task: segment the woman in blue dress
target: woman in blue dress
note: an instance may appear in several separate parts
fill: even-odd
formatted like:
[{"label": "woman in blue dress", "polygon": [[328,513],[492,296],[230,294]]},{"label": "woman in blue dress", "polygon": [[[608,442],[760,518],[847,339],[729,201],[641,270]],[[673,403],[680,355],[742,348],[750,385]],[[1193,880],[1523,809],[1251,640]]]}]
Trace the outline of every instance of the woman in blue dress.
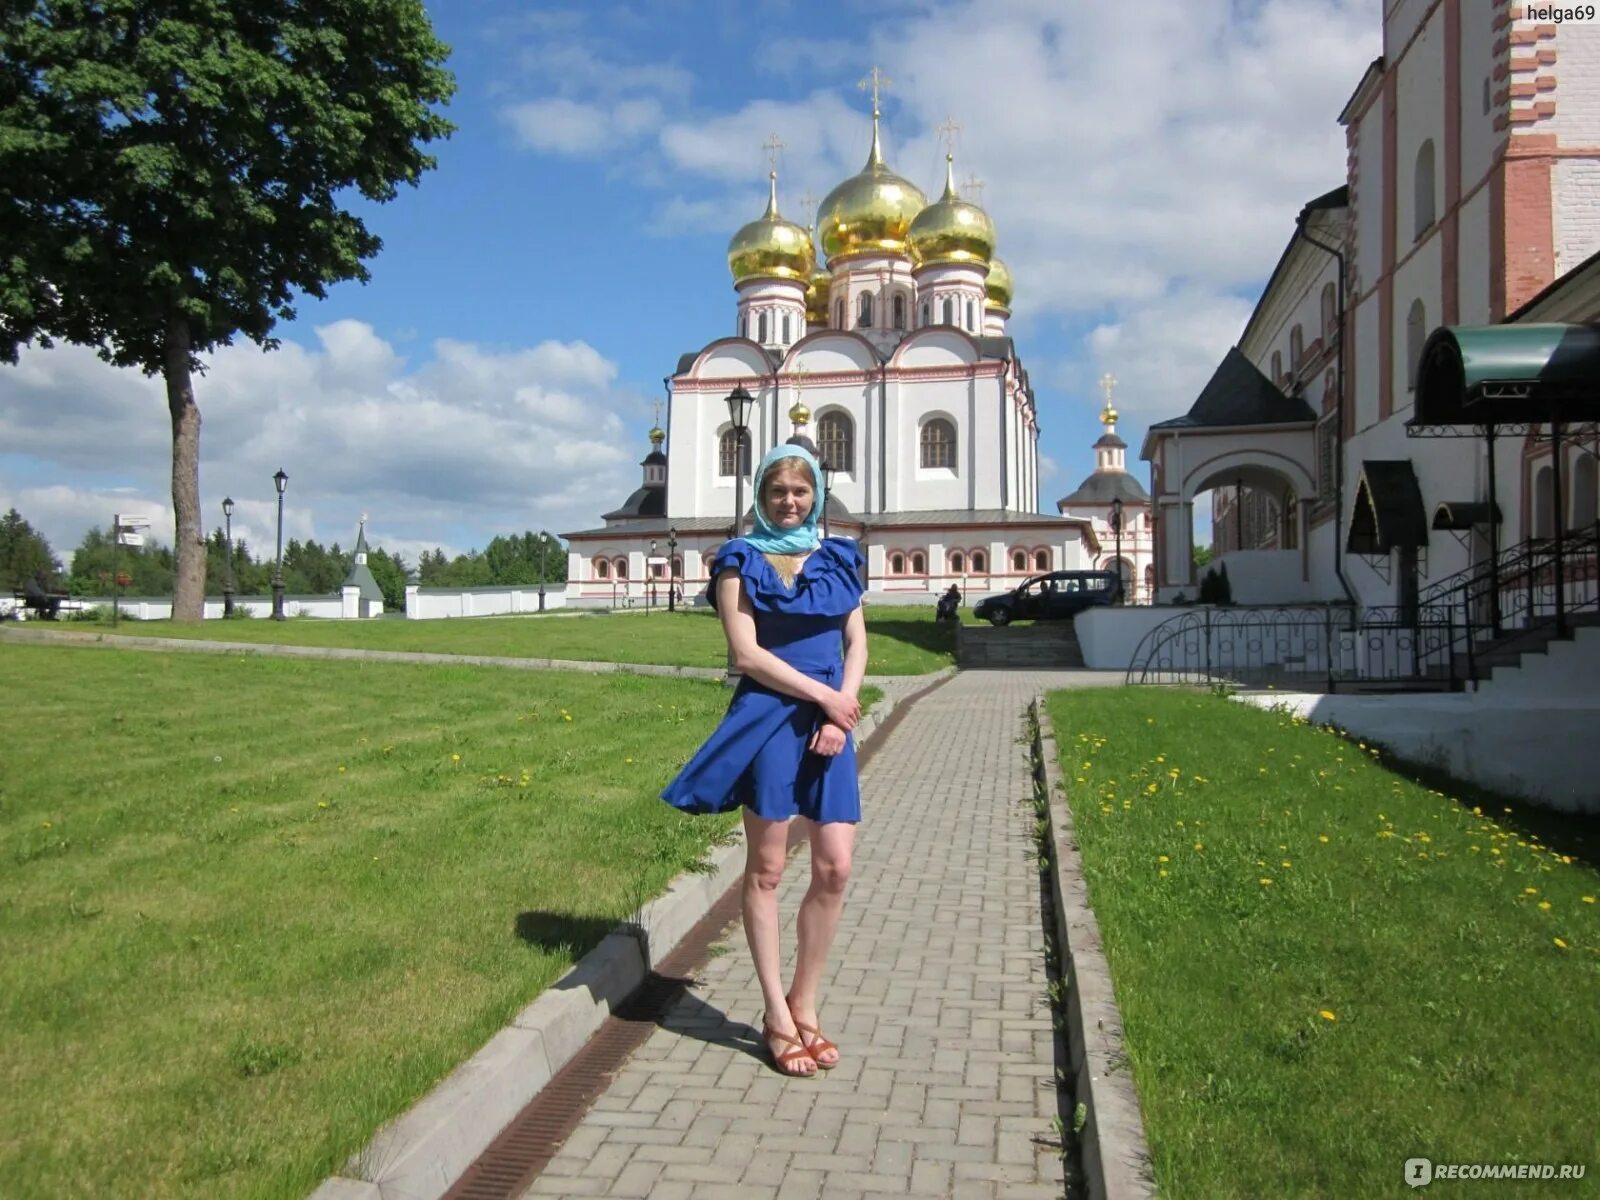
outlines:
[{"label": "woman in blue dress", "polygon": [[[852,731],[861,714],[857,698],[867,660],[859,550],[850,538],[819,538],[816,525],[825,501],[818,464],[804,447],[783,443],[764,456],[755,474],[755,530],[722,546],[712,562],[711,600],[723,623],[732,665],[743,676],[721,724],[661,795],[686,813],[724,812],[742,806],[748,852],[742,892],[743,923],[765,1002],[763,1034],[776,1069],[786,1075],[809,1076],[838,1064],[840,1050],[819,1030],[817,996],[829,949],[838,925],[861,808]],[[797,816],[804,822],[810,845],[811,881],[797,915],[797,967],[787,992],[782,985],[777,894],[786,858],[788,822]]]}]

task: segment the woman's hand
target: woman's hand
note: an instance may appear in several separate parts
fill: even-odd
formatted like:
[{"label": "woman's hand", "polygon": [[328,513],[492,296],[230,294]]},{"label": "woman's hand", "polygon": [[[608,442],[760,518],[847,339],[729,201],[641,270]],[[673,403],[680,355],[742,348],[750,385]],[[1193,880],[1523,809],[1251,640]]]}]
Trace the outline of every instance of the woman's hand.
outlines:
[{"label": "woman's hand", "polygon": [[823,756],[832,757],[842,752],[846,745],[847,737],[845,730],[831,722],[824,722],[813,734],[808,747],[813,752]]},{"label": "woman's hand", "polygon": [[818,703],[826,719],[844,731],[852,730],[859,720],[861,712],[859,703],[855,697],[836,690],[829,689]]}]

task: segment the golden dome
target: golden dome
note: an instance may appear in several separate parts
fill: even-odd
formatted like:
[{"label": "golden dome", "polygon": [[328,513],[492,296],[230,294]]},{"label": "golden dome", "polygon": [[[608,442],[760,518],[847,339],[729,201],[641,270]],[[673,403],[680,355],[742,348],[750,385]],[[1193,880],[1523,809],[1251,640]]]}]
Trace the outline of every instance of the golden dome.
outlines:
[{"label": "golden dome", "polygon": [[812,325],[825,326],[829,321],[829,305],[832,277],[831,272],[824,267],[819,267],[812,271],[805,298],[807,322]]},{"label": "golden dome", "polygon": [[908,235],[908,244],[913,262],[919,266],[938,264],[989,264],[996,244],[996,234],[992,219],[979,207],[959,197],[953,178],[953,155],[947,154],[947,177],[945,190],[939,201],[923,209],[913,222]]},{"label": "golden dome", "polygon": [[742,227],[729,242],[728,266],[736,284],[752,278],[773,277],[808,283],[815,263],[815,254],[810,233],[799,225],[781,218],[778,212],[776,189],[776,172],[769,174],[770,195],[766,212],[761,218]]},{"label": "golden dome", "polygon": [[801,400],[796,400],[788,411],[789,418],[795,427],[802,427],[810,422],[811,413]]},{"label": "golden dome", "polygon": [[648,436],[650,441],[655,448],[659,449],[666,437],[665,431],[656,425],[649,431]]},{"label": "golden dome", "polygon": [[862,171],[837,185],[824,199],[817,213],[823,248],[830,263],[849,256],[871,253],[904,254],[906,238],[913,220],[927,204],[926,196],[913,184],[890,171],[883,161],[879,132],[879,113],[875,104],[873,115],[873,138],[869,158]]},{"label": "golden dome", "polygon": [[1013,278],[1007,265],[998,257],[991,257],[989,264],[989,273],[986,279],[986,310],[1009,312],[1013,296]]}]

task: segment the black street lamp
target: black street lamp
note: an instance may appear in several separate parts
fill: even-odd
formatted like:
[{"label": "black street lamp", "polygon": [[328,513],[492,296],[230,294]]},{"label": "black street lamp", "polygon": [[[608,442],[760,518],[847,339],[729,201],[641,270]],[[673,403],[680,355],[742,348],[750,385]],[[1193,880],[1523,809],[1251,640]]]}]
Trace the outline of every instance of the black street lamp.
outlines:
[{"label": "black street lamp", "polygon": [[726,398],[735,445],[734,468],[736,487],[732,536],[737,537],[741,535],[743,515],[742,486],[745,473],[749,467],[749,457],[747,446],[748,416],[755,399],[740,383]]},{"label": "black street lamp", "polygon": [[288,477],[286,473],[280,468],[273,477],[277,493],[277,544],[274,575],[271,583],[273,598],[271,619],[281,621],[286,619],[284,608],[284,583],[282,573],[283,517],[283,499]]},{"label": "black street lamp", "polygon": [[668,569],[669,586],[668,609],[669,613],[675,612],[675,605],[677,581],[677,548],[678,544],[675,527],[669,527],[667,543],[669,560]]},{"label": "black street lamp", "polygon": [[230,497],[225,497],[222,504],[225,517],[226,533],[226,569],[223,593],[224,599],[224,617],[232,616],[234,609],[234,601],[235,589],[233,559],[234,555],[234,546],[231,535],[231,516],[234,509],[234,503]]},{"label": "black street lamp", "polygon": [[1115,561],[1119,584],[1118,604],[1126,603],[1126,579],[1121,551],[1121,540],[1123,521],[1123,500],[1119,497],[1112,499],[1110,521],[1115,538]]},{"label": "black street lamp", "polygon": [[833,493],[833,482],[838,469],[825,457],[820,460],[819,465],[822,471],[824,487],[823,510],[821,514],[822,534],[824,538],[829,537],[827,502]]},{"label": "black street lamp", "polygon": [[647,607],[653,609],[655,605],[657,596],[656,581],[657,576],[656,572],[657,568],[654,560],[658,558],[658,544],[656,539],[651,539],[648,568],[649,575]]},{"label": "black street lamp", "polygon": [[539,572],[538,593],[538,612],[544,612],[546,604],[545,578],[546,558],[546,533],[541,529],[540,538]]}]

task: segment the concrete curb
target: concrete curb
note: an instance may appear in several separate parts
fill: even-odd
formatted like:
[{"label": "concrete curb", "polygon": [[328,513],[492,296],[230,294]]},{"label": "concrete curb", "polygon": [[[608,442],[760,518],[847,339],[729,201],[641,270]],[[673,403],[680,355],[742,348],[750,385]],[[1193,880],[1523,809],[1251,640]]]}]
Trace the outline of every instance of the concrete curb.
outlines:
[{"label": "concrete curb", "polygon": [[722,668],[604,662],[423,652],[369,650],[262,643],[244,643],[191,639],[168,639],[142,636],[103,634],[77,634],[44,630],[6,629],[0,636],[21,642],[87,647],[223,654],[256,654],[268,656],[441,665],[476,665],[528,670],[558,670],[594,673],[618,673],[720,680],[727,672]]},{"label": "concrete curb", "polygon": [[[438,1200],[492,1142],[501,1131],[583,1047],[618,1005],[644,983],[653,962],[666,955],[743,875],[744,841],[740,830],[731,843],[713,849],[703,870],[681,873],[663,894],[642,907],[637,922],[621,925],[407,1112],[380,1129],[365,1149],[346,1163],[345,1174],[326,1179],[311,1195],[311,1200]],[[920,685],[898,697],[888,694],[856,727],[856,747],[869,743],[896,709],[946,680],[955,667],[917,678]]]},{"label": "concrete curb", "polygon": [[1053,849],[1051,880],[1061,967],[1066,984],[1069,1055],[1076,1099],[1086,1108],[1086,1118],[1079,1135],[1089,1196],[1095,1200],[1143,1200],[1156,1196],[1139,1098],[1129,1071],[1123,1039],[1123,1025],[1095,917],[1087,901],[1087,891],[1045,696],[1040,693],[1031,706],[1036,722],[1035,753],[1046,791]]}]

